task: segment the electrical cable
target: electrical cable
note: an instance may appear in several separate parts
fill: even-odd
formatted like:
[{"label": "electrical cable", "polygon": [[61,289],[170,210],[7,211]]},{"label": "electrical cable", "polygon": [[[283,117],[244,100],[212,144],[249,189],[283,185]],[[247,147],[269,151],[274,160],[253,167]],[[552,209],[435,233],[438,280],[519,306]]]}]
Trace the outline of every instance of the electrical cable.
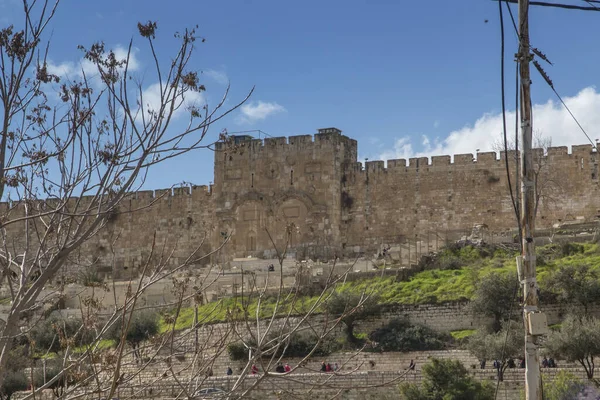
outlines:
[{"label": "electrical cable", "polygon": [[[512,202],[519,228],[519,233],[521,232],[520,225],[519,211],[513,191],[510,175],[510,171],[508,159],[508,149],[507,130],[506,117],[505,96],[504,49],[505,45],[504,20],[501,2],[499,0],[499,16],[500,22],[501,44],[501,97],[502,109],[503,131],[504,146],[505,154],[505,164],[507,176],[507,180]],[[504,356],[511,327],[511,321],[513,310],[518,294],[519,284],[516,284],[513,295],[513,299],[509,312],[509,321],[501,355],[502,363],[504,360]],[[500,375],[499,373],[494,399],[496,400],[498,394],[500,382]],[[517,81],[517,89],[518,87],[518,68],[516,77]],[[517,108],[515,108],[515,112],[517,115]]]},{"label": "electrical cable", "polygon": [[519,32],[517,26],[516,21],[513,14],[512,10],[510,7],[510,3],[506,0],[504,0],[505,3],[510,16],[515,33],[518,39],[519,36]]},{"label": "electrical cable", "polygon": [[[508,325],[506,329],[506,334],[501,355],[501,360],[503,362],[509,335],[512,325],[512,318],[514,307],[517,301],[518,294],[520,286],[520,282],[518,282],[514,290],[512,298],[511,306],[509,310],[508,319]],[[498,393],[500,381],[500,376],[498,376],[498,379],[495,392],[494,400],[496,400]]]},{"label": "electrical cable", "polygon": [[566,104],[560,95],[552,85],[551,88],[557,97],[565,108],[576,123],[580,129],[587,138],[588,140],[592,145],[594,149],[598,150],[596,145],[577,119]]},{"label": "electrical cable", "polygon": [[[519,111],[519,77],[520,67],[519,63],[515,63],[516,66],[515,71],[515,170],[519,172]],[[520,197],[518,197],[516,202],[517,208],[517,220],[519,240],[519,243],[521,254],[523,250],[523,244],[521,226],[520,214],[521,206]],[[519,173],[516,173],[515,191],[519,191]]]},{"label": "electrical cable", "polygon": [[511,199],[516,218],[519,225],[519,232],[520,230],[520,223],[519,212],[512,185],[508,157],[508,144],[507,133],[506,112],[505,89],[505,55],[504,57],[505,49],[505,44],[504,19],[502,7],[502,3],[498,1],[501,41],[501,63],[500,67],[501,83],[501,103],[502,115],[503,131],[504,153],[505,165],[508,185]]},{"label": "electrical cable", "polygon": [[584,1],[592,7],[597,10],[600,11],[600,9],[596,6],[594,5],[592,1],[588,0],[582,0]]},{"label": "electrical cable", "polygon": [[596,151],[598,150],[596,145],[589,135],[575,116],[557,91],[552,81],[549,77],[547,73],[546,73],[538,62],[534,60],[533,63],[536,68],[545,81],[552,90],[577,125]]},{"label": "electrical cable", "polygon": [[[588,11],[600,11],[600,8],[594,7],[586,7],[569,4],[553,3],[541,1],[530,1],[529,4],[533,6],[541,6],[558,8],[565,9],[575,10]],[[505,0],[505,1],[516,4],[520,0]],[[497,1],[503,1],[501,0],[494,0]]]}]

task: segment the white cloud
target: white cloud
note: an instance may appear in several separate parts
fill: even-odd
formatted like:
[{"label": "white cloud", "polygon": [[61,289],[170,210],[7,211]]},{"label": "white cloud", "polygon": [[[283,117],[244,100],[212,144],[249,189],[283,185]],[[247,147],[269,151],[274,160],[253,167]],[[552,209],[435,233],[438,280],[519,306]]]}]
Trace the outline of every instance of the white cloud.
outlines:
[{"label": "white cloud", "polygon": [[[380,154],[380,159],[388,159],[418,157],[449,154],[475,153],[476,149],[483,151],[492,151],[493,143],[501,137],[502,129],[502,115],[490,113],[482,116],[472,125],[468,125],[458,130],[451,132],[443,139],[422,138],[423,150],[415,151],[411,139],[407,136],[397,139],[394,144],[393,148]],[[539,132],[545,137],[551,137],[553,146],[560,146],[590,143],[560,102],[550,100],[543,104],[533,105],[533,130]],[[600,93],[593,87],[589,87],[582,90],[573,97],[563,97],[567,105],[592,139],[600,138]],[[507,125],[507,133],[510,137],[514,137],[514,130],[515,110],[506,113]]]},{"label": "white cloud", "polygon": [[240,110],[241,110],[241,115],[239,115],[237,119],[238,123],[252,123],[264,120],[268,117],[279,113],[286,112],[286,109],[282,106],[274,102],[267,102],[259,101],[243,105]]},{"label": "white cloud", "polygon": [[[202,93],[189,90],[182,98],[179,94],[175,100],[175,105],[179,107],[174,112],[173,117],[177,118],[185,114],[189,107],[194,106],[201,109],[206,103],[206,100]],[[161,99],[160,83],[153,83],[143,90],[143,103],[146,116],[148,116],[148,111],[160,111]],[[170,102],[166,104],[165,112],[167,112],[171,106]],[[138,112],[138,120],[142,119],[141,116]],[[179,104],[183,99],[183,104]],[[163,89],[169,90],[169,87]]]},{"label": "white cloud", "polygon": [[203,73],[204,75],[220,84],[225,85],[229,83],[229,79],[227,75],[224,71],[220,71],[214,70],[208,69],[210,70],[204,70]]},{"label": "white cloud", "polygon": [[[75,79],[82,79],[84,72],[87,79],[97,79],[98,72],[96,66],[90,61],[83,58],[76,63],[68,61],[56,65],[52,60],[48,60],[47,67],[49,73],[60,76],[62,78],[74,80]],[[135,49],[133,49],[129,57],[129,62],[128,71],[135,71],[139,70],[140,66],[139,60],[137,58]],[[118,44],[113,50],[118,61],[119,60],[126,60],[128,49]]]},{"label": "white cloud", "polygon": [[430,146],[430,140],[426,135],[422,135],[422,145],[427,148],[428,147]]}]

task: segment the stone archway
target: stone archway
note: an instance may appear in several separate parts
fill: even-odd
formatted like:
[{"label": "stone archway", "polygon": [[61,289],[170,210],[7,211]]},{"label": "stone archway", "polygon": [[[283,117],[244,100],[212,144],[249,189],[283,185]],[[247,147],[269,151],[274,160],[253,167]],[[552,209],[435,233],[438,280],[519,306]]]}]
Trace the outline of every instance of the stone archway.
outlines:
[{"label": "stone archway", "polygon": [[275,211],[274,222],[272,225],[273,236],[277,245],[280,250],[285,248],[286,244],[290,250],[304,245],[308,237],[307,232],[310,222],[310,210],[306,203],[300,199],[295,197],[291,197],[280,201]]},{"label": "stone archway", "polygon": [[266,214],[263,206],[259,201],[251,200],[240,204],[237,208],[235,214],[235,230],[233,240],[233,248],[235,256],[239,257],[256,256],[259,251],[267,246],[268,240],[260,233],[264,231]]}]

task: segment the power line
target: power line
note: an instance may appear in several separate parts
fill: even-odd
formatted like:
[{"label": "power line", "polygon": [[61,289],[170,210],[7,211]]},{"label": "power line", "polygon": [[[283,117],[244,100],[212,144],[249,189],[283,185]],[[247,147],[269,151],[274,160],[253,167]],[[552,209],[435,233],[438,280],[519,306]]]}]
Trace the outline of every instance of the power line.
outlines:
[{"label": "power line", "polygon": [[501,40],[500,61],[501,98],[502,119],[503,127],[503,131],[504,153],[506,173],[509,190],[513,207],[517,221],[519,222],[519,217],[517,204],[513,190],[508,159],[508,145],[507,132],[506,113],[505,90],[505,44],[504,21],[502,6],[502,2],[498,2]]},{"label": "power line", "polygon": [[[505,91],[505,44],[504,21],[502,7],[502,3],[498,1],[499,9],[499,13],[501,40],[501,55],[500,60],[501,64],[500,68],[501,72],[501,100],[503,131],[505,167],[506,167],[507,181],[514,210],[517,222],[519,226],[519,233],[521,234],[518,202],[515,199],[511,181],[508,157],[508,148]],[[516,284],[509,313],[509,321],[506,330],[506,334],[501,355],[501,360],[504,364],[504,357],[510,331],[512,326],[511,321],[514,306],[518,294],[519,284]],[[496,400],[498,395],[500,382],[500,376],[498,376],[494,398]],[[518,38],[517,27],[511,12],[510,13],[512,21]],[[518,66],[516,80],[518,88]],[[510,12],[510,6],[506,3],[507,7]],[[517,115],[517,108],[515,108],[515,114]],[[501,375],[505,371],[499,371]],[[502,364],[499,368],[503,368]]]},{"label": "power line", "polygon": [[512,10],[508,1],[507,0],[503,0],[505,3],[510,16],[515,33],[518,39],[519,35],[517,25]]},{"label": "power line", "polygon": [[558,92],[555,87],[551,79],[538,62],[534,60],[533,63],[536,68],[545,81],[552,90],[577,125],[597,152],[597,146],[585,130],[581,124],[572,112]]},{"label": "power line", "polygon": [[592,3],[600,3],[599,1],[585,0],[584,0],[585,2],[595,9],[599,11],[600,11],[600,9],[597,8],[599,7],[597,7]]},{"label": "power line", "polygon": [[[568,4],[554,3],[545,2],[539,1],[531,1],[529,4],[533,6],[540,6],[557,8],[574,10],[589,11],[600,11],[600,8],[596,7],[592,5],[592,7],[587,7]],[[505,1],[510,3],[517,4],[519,0],[492,0],[495,1]]]}]

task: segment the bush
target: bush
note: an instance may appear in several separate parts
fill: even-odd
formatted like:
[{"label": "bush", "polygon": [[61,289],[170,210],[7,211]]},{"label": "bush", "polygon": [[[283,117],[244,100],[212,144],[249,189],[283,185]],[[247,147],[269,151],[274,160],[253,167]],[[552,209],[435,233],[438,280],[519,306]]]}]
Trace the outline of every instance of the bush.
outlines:
[{"label": "bush", "polygon": [[560,371],[552,382],[544,382],[544,398],[548,400],[566,400],[575,399],[585,386],[577,377],[570,373],[565,371]]},{"label": "bush", "polygon": [[460,259],[458,257],[451,255],[442,255],[437,261],[437,267],[442,270],[457,270],[461,268],[462,266]]},{"label": "bush", "polygon": [[28,381],[27,377],[23,371],[13,371],[9,370],[4,373],[2,385],[0,387],[1,398],[3,399],[10,400],[12,394],[18,391],[26,390],[28,386]]},{"label": "bush", "polygon": [[345,332],[348,343],[357,344],[362,343],[354,335],[354,328],[357,321],[363,320],[378,315],[381,310],[380,296],[374,293],[369,294],[347,291],[336,292],[329,298],[325,304],[325,308],[326,312],[341,319],[346,327]]},{"label": "bush", "polygon": [[459,360],[444,360],[433,358],[428,364],[424,365],[422,370],[423,378],[422,384],[419,386],[415,384],[402,384],[400,387],[401,399],[406,400],[494,400],[494,387],[488,382],[481,383],[472,378],[466,369]]},{"label": "bush", "polygon": [[[153,312],[134,312],[129,325],[125,338],[126,342],[135,348],[140,343],[158,333],[158,329],[159,315]],[[110,339],[114,339],[117,343],[121,341],[123,321],[121,316],[112,327],[110,334]],[[128,314],[125,319],[129,318]]]},{"label": "bush", "polygon": [[575,243],[570,243],[569,242],[561,244],[561,252],[564,257],[569,256],[576,255],[574,254],[584,253],[585,249],[583,245]]},{"label": "bush", "polygon": [[493,272],[482,278],[476,285],[476,290],[470,305],[472,311],[477,314],[494,316],[494,320],[492,329],[496,332],[500,330],[502,321],[511,318],[510,314],[516,303],[516,296],[519,285],[517,274],[509,273],[510,274]]},{"label": "bush", "polygon": [[227,347],[227,351],[231,360],[236,361],[247,360],[248,358],[248,350],[244,345],[244,344],[240,342],[236,342],[234,343],[230,343]]},{"label": "bush", "polygon": [[[313,356],[326,356],[340,349],[342,345],[329,337],[323,338],[319,344],[316,335],[300,333],[293,333],[287,341],[277,340],[283,335],[279,334],[274,335],[267,341],[262,353],[262,358],[277,357],[305,357],[312,352]],[[227,349],[230,359],[235,361],[246,360],[248,357],[248,348],[241,342],[237,342],[228,344]],[[252,340],[245,344],[252,349],[253,353],[257,351],[257,346]],[[278,342],[282,342],[275,350],[271,350]]]},{"label": "bush", "polygon": [[319,356],[325,356],[330,354],[339,348],[339,344],[329,338],[325,338],[317,346],[318,339],[316,336],[308,334],[297,333],[290,336],[286,347],[284,342],[276,352],[276,356],[299,357],[304,357],[311,353],[315,349],[312,355]]},{"label": "bush", "polygon": [[[125,336],[125,341],[134,349],[134,356],[139,360],[141,356],[139,348],[140,343],[151,338],[159,332],[159,316],[157,313],[149,311],[145,311],[143,312],[134,312],[129,323],[129,326]],[[115,340],[116,343],[120,343],[122,335],[123,319],[119,318],[112,327],[109,334],[109,338]],[[126,315],[126,321],[130,316],[131,315]]]},{"label": "bush", "polygon": [[449,338],[434,331],[424,326],[416,325],[412,325],[407,321],[403,319],[393,319],[386,326],[377,329],[372,332],[369,337],[374,342],[372,350],[377,351],[399,351],[403,352],[412,351],[436,350],[443,349],[446,345],[445,340],[449,340]]},{"label": "bush", "polygon": [[74,318],[65,319],[60,315],[55,314],[34,327],[31,332],[31,337],[37,350],[41,352],[57,352],[64,348],[68,345],[76,347],[92,343],[95,338],[95,334],[92,330],[82,329],[82,320]]}]

